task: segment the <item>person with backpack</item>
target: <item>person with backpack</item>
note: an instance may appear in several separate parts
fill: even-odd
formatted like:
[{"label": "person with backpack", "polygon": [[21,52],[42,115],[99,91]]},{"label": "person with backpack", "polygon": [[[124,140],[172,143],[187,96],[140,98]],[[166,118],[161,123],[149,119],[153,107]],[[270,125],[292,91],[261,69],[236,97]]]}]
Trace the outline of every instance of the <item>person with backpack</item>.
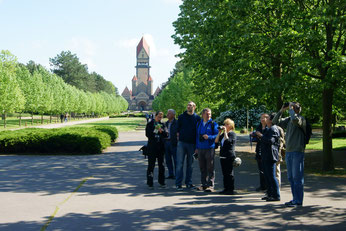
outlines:
[{"label": "person with backpack", "polygon": [[215,171],[214,168],[215,146],[215,139],[218,133],[218,126],[211,118],[211,111],[208,107],[202,110],[202,119],[197,125],[196,148],[196,152],[198,156],[199,165],[201,173],[201,186],[196,189],[201,190],[207,192],[213,192],[214,190]]},{"label": "person with backpack", "polygon": [[[306,138],[307,130],[306,121],[304,117],[300,115],[301,111],[301,105],[297,102],[291,102],[283,105],[281,109],[273,119],[273,123],[278,125],[284,129],[286,129],[286,135],[285,139],[286,143],[286,158],[287,171],[288,179],[290,183],[293,199],[285,204],[286,207],[293,207],[302,206],[303,202],[304,190],[304,154],[306,142]],[[286,111],[287,109],[289,113],[289,117],[281,118],[284,111]]]},{"label": "person with backpack", "polygon": [[263,134],[257,130],[256,134],[261,141],[262,161],[264,174],[267,187],[267,195],[261,199],[263,200],[270,201],[280,201],[280,191],[277,179],[276,178],[276,164],[279,159],[280,135],[279,131],[276,125],[273,125],[272,121],[274,117],[274,114],[272,114],[266,119],[267,128]]}]

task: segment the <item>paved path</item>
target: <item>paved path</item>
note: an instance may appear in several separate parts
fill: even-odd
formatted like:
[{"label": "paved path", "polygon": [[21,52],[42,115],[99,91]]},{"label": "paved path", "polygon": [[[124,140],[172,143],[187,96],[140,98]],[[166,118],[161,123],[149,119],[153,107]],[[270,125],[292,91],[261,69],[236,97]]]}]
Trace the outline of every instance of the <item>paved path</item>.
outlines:
[{"label": "paved path", "polygon": [[54,128],[59,128],[67,126],[75,125],[80,124],[89,123],[98,121],[107,120],[109,119],[108,115],[107,117],[96,118],[90,119],[77,120],[61,123],[52,124],[42,125],[34,126],[32,127],[39,128],[49,128],[47,129]]},{"label": "paved path", "polygon": [[[307,176],[306,180],[304,208],[283,208],[282,203],[290,199],[290,192],[285,175],[282,190],[282,202],[267,203],[260,200],[262,194],[254,192],[258,179],[254,154],[238,153],[244,164],[236,169],[236,184],[239,194],[234,196],[222,196],[216,193],[207,193],[185,190],[177,193],[174,188],[174,181],[167,180],[168,188],[151,190],[147,189],[145,182],[146,161],[137,150],[145,143],[144,131],[121,133],[117,143],[105,151],[103,155],[69,156],[0,156],[0,230],[102,230],[106,231],[113,230],[270,230],[346,230],[346,189],[345,178],[334,178]],[[216,173],[216,189],[222,189],[219,162],[217,158]],[[196,161],[193,178],[195,184],[199,183],[199,173]],[[248,150],[246,143],[239,142],[238,150]],[[242,141],[247,141],[247,137],[238,137]]]}]

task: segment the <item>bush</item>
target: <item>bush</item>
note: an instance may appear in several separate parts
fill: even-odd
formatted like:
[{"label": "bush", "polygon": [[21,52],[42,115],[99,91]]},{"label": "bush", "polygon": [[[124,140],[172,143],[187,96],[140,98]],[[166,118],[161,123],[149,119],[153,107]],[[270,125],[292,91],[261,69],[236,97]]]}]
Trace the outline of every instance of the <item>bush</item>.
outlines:
[{"label": "bush", "polygon": [[[235,123],[236,128],[237,127],[246,127],[247,115],[247,109],[245,108],[237,109],[233,109],[233,108],[229,110],[224,112],[220,112],[220,116],[215,119],[215,122],[222,124],[225,119],[228,118],[232,119]],[[266,106],[260,106],[258,107],[249,109],[249,127],[253,126],[253,127],[257,126],[260,122],[260,115],[263,113],[268,113],[268,112],[265,107]]]},{"label": "bush", "polygon": [[73,153],[84,154],[93,154],[100,153],[114,141],[118,136],[117,128],[110,126],[96,126],[92,127],[76,127],[56,129],[32,129],[32,128],[13,131],[0,132],[0,153],[45,153],[50,154],[54,153],[65,154]]}]

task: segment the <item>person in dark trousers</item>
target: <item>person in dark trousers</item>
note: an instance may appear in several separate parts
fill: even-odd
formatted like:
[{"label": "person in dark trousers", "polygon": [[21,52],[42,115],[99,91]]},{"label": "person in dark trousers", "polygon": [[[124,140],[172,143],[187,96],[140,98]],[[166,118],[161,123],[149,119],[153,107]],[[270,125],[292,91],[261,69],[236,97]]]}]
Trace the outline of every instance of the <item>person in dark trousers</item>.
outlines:
[{"label": "person in dark trousers", "polygon": [[167,113],[167,116],[168,120],[165,124],[165,128],[168,136],[164,141],[165,141],[165,158],[166,164],[168,171],[168,175],[167,179],[175,179],[175,172],[177,157],[176,159],[177,143],[178,143],[177,136],[177,121],[175,118],[176,113],[174,109],[169,109]]},{"label": "person in dark trousers", "polygon": [[215,140],[215,143],[220,143],[220,162],[222,170],[223,178],[224,189],[218,193],[226,195],[234,195],[234,175],[233,162],[236,157],[235,149],[236,141],[236,135],[234,131],[235,127],[234,121],[230,119],[226,119],[224,122],[224,126],[220,126],[218,134]]},{"label": "person in dark trousers", "polygon": [[177,132],[178,138],[177,155],[176,178],[176,190],[182,190],[182,183],[184,176],[183,170],[185,158],[186,158],[186,172],[185,183],[187,188],[190,189],[194,188],[194,185],[192,183],[193,161],[193,155],[195,151],[196,145],[196,129],[197,123],[202,119],[195,113],[196,105],[192,101],[188,103],[186,111],[178,117],[178,125]]},{"label": "person in dark trousers", "polygon": [[154,170],[156,159],[158,163],[159,172],[158,181],[161,188],[165,188],[165,178],[164,155],[164,140],[167,136],[167,133],[165,131],[164,125],[161,121],[164,114],[160,111],[155,113],[155,118],[149,122],[146,126],[146,135],[148,138],[148,157],[147,180],[147,184],[151,190],[153,188],[153,184]]},{"label": "person in dark trousers", "polygon": [[263,135],[260,131],[255,132],[261,141],[261,151],[263,168],[267,187],[267,195],[261,199],[268,201],[280,201],[280,191],[278,183],[276,176],[276,164],[279,159],[280,135],[278,128],[272,123],[272,119],[274,118],[274,114],[271,114],[269,118],[266,120],[267,128]]},{"label": "person in dark trousers", "polygon": [[[257,140],[256,149],[256,156],[255,158],[257,162],[259,173],[259,177],[260,183],[259,187],[256,188],[256,191],[265,191],[267,188],[265,181],[265,176],[264,176],[262,160],[261,142],[258,138]],[[269,115],[265,113],[261,115],[260,119],[260,123],[258,127],[256,129],[256,133],[257,131],[260,132],[262,134],[264,134],[266,129],[267,129],[266,120],[268,119]]]},{"label": "person in dark trousers", "polygon": [[[306,119],[300,115],[301,111],[301,105],[297,102],[291,102],[287,105],[283,105],[281,109],[273,119],[273,123],[278,125],[284,129],[286,129],[285,142],[286,140],[286,154],[285,158],[286,162],[288,179],[290,183],[293,199],[290,201],[285,203],[285,206],[290,207],[299,207],[303,205],[304,189],[304,159],[305,143],[306,123]],[[282,113],[287,110],[289,111],[289,117],[281,118]]]},{"label": "person in dark trousers", "polygon": [[206,192],[213,192],[214,190],[215,171],[214,167],[215,149],[215,139],[218,133],[218,127],[217,123],[213,122],[211,118],[211,111],[208,107],[202,110],[202,119],[197,125],[196,148],[195,154],[196,153],[198,154],[198,158],[201,175],[201,186],[196,189],[200,190],[204,190]]}]

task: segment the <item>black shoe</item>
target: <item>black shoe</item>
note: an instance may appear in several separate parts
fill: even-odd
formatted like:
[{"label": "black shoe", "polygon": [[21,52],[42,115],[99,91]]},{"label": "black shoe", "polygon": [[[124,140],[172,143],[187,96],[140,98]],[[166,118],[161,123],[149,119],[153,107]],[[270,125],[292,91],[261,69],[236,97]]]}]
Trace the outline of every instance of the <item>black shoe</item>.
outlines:
[{"label": "black shoe", "polygon": [[178,191],[182,191],[183,190],[182,186],[176,186],[176,190]]},{"label": "black shoe", "polygon": [[148,189],[153,190],[154,189],[153,185],[148,185]]},{"label": "black shoe", "polygon": [[219,194],[226,195],[233,195],[236,193],[234,191],[226,190],[224,189],[223,191],[219,192]]},{"label": "black shoe", "polygon": [[267,201],[280,201],[280,198],[276,198],[270,197],[267,199],[265,200]]},{"label": "black shoe", "polygon": [[166,184],[160,184],[159,188],[160,187],[161,188],[166,188]]},{"label": "black shoe", "polygon": [[287,207],[302,207],[302,204],[296,203],[292,202],[294,201],[288,201],[290,202],[286,202],[285,205]]},{"label": "black shoe", "polygon": [[270,198],[267,196],[263,197],[262,196],[261,200],[266,200]]}]

